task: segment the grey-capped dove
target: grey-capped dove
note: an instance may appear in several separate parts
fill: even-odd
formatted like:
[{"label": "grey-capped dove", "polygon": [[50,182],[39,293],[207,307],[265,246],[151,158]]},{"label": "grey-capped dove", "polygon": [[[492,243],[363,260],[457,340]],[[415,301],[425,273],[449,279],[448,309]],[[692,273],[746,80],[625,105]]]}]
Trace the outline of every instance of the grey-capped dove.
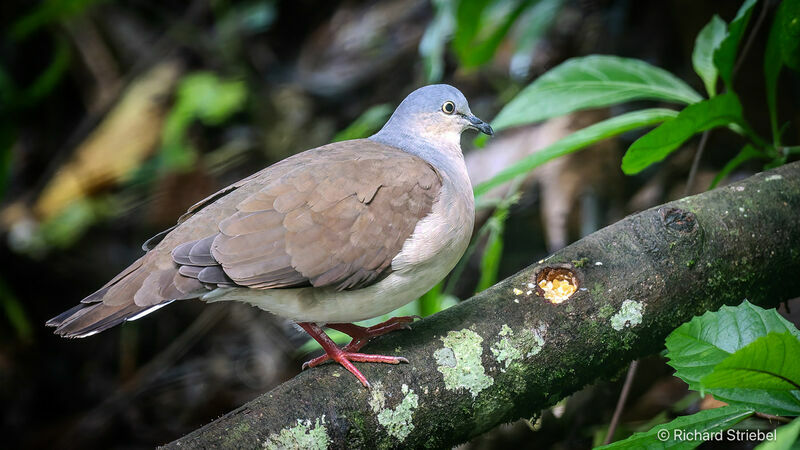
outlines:
[{"label": "grey-capped dove", "polygon": [[[471,113],[467,100],[458,89],[444,84],[420,87],[404,99],[381,130],[368,138],[332,143],[291,156],[221,190],[192,206],[173,227],[148,240],[143,246],[145,254],[81,303],[47,322],[63,337],[86,337],[154,311],[174,301],[198,298],[207,302],[230,301],[244,302],[294,321],[323,346],[326,354],[305,364],[312,367],[329,360],[339,362],[366,386],[370,385],[352,362],[407,363],[403,357],[357,353],[371,338],[406,326],[414,317],[397,317],[368,329],[352,323],[383,315],[420,297],[451,272],[469,244],[474,222],[473,193],[461,150],[460,135],[469,128],[493,135],[491,127]],[[340,349],[321,328],[337,329],[353,337],[352,342]]]}]

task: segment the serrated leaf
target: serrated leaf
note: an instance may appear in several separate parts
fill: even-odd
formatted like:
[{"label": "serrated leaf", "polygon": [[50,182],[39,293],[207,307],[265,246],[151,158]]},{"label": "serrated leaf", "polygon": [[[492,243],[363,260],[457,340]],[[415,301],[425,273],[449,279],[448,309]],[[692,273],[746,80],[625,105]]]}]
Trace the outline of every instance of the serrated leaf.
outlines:
[{"label": "serrated leaf", "polygon": [[668,423],[657,426],[646,432],[638,433],[622,441],[598,448],[603,449],[691,449],[700,445],[704,441],[697,439],[681,439],[679,433],[690,433],[695,430],[700,433],[712,433],[727,429],[752,415],[753,411],[747,408],[731,406],[726,406],[720,408],[705,410],[689,416],[679,417]]},{"label": "serrated leaf", "polygon": [[742,388],[772,390],[800,390],[800,340],[789,332],[784,333],[770,333],[757,339],[734,353],[717,365],[711,373],[702,379],[702,383],[707,389],[714,388]]},{"label": "serrated leaf", "polygon": [[688,106],[678,114],[676,118],[666,122],[637,140],[632,144],[624,156],[622,162],[622,171],[629,175],[638,173],[653,164],[662,160],[675,150],[696,133],[713,128],[742,122],[742,111],[740,102],[734,93],[730,92]]},{"label": "serrated leaf", "polygon": [[719,46],[725,36],[727,25],[719,16],[714,15],[707,25],[701,30],[696,39],[692,57],[693,66],[695,71],[702,80],[710,97],[716,96],[716,87],[718,75],[718,71],[713,61],[713,56],[715,51]]},{"label": "serrated leaf", "polygon": [[768,333],[789,333],[796,337],[800,337],[800,331],[774,310],[765,310],[746,301],[736,307],[724,306],[717,312],[708,312],[680,326],[669,335],[666,340],[668,364],[677,370],[675,375],[687,383],[690,389],[700,391],[703,387],[700,380],[712,372],[715,366],[720,363],[733,353]]},{"label": "serrated leaf", "polygon": [[491,124],[495,130],[532,123],[583,109],[602,107],[634,100],[657,100],[685,104],[690,104],[702,100],[701,96],[685,83],[668,72],[643,61],[613,56],[594,55],[570,59],[544,74],[524,89],[502,109]]},{"label": "serrated leaf", "polygon": [[732,87],[733,70],[736,62],[739,45],[744,33],[757,0],[746,0],[738,11],[736,16],[731,22],[728,27],[728,32],[715,52],[713,57],[714,63],[719,71],[720,75],[729,91]]},{"label": "serrated leaf", "polygon": [[611,118],[577,131],[523,159],[506,168],[491,179],[477,185],[474,189],[475,196],[479,197],[489,190],[531,170],[557,157],[568,154],[610,137],[632,130],[657,124],[677,116],[678,112],[668,109],[655,108],[636,111]]},{"label": "serrated leaf", "polygon": [[755,450],[789,450],[798,446],[792,445],[798,443],[798,436],[800,436],[800,417],[788,424],[778,428],[777,431],[775,440],[766,440],[757,446]]},{"label": "serrated leaf", "polygon": [[800,415],[800,339],[788,332],[783,333],[770,333],[755,340],[734,353],[715,366],[711,373],[702,378],[701,383],[706,392],[712,393],[719,400],[755,409],[761,412],[778,415]]}]

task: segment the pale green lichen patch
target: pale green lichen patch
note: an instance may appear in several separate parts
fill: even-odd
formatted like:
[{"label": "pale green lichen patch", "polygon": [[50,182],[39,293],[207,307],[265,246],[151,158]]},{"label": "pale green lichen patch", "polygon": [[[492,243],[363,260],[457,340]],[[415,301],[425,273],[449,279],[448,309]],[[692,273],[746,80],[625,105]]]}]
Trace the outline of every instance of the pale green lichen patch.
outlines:
[{"label": "pale green lichen patch", "polygon": [[371,398],[369,401],[370,406],[377,417],[379,424],[384,427],[389,435],[394,437],[402,442],[414,429],[413,420],[414,411],[418,405],[418,395],[404,383],[401,389],[403,395],[403,399],[394,409],[385,407],[386,403],[386,396],[381,383],[376,383],[371,390]]},{"label": "pale green lichen patch", "polygon": [[370,406],[374,413],[378,414],[385,406],[386,400],[382,383],[379,381],[372,384],[370,391],[370,398],[368,402]]},{"label": "pale green lichen patch", "polygon": [[628,326],[633,327],[639,325],[642,320],[642,316],[644,308],[644,303],[632,300],[625,300],[620,309],[615,315],[611,317],[611,325],[615,330],[619,331]]},{"label": "pale green lichen patch", "polygon": [[316,419],[313,426],[310,420],[304,420],[298,419],[296,426],[282,429],[279,433],[271,434],[263,444],[264,449],[274,450],[293,449],[301,449],[324,450],[328,448],[330,441],[325,425],[325,416],[323,415],[321,419]]},{"label": "pale green lichen patch", "polygon": [[[521,358],[522,354],[519,348],[518,348],[511,342],[514,334],[513,330],[507,325],[503,323],[501,331],[497,334],[501,337],[490,349],[492,353],[500,364],[504,364],[504,368],[507,369],[512,362]],[[501,369],[501,371],[505,371],[505,369]]]},{"label": "pale green lichen patch", "polygon": [[527,339],[527,344],[529,345],[528,350],[526,357],[534,356],[540,352],[544,346],[545,342],[544,338],[546,333],[547,328],[546,324],[540,322],[537,327],[527,331],[530,333],[529,339]]},{"label": "pale green lichen patch", "polygon": [[445,386],[448,390],[468,389],[474,398],[483,390],[492,385],[494,380],[485,374],[485,370],[481,360],[483,337],[468,329],[458,331],[450,331],[446,336],[441,338],[445,346],[435,351],[434,356],[437,362],[437,370],[443,374]]},{"label": "pale green lichen patch", "polygon": [[776,174],[766,177],[765,180],[768,181],[781,180],[783,177],[780,175]]},{"label": "pale green lichen patch", "polygon": [[545,343],[546,325],[540,322],[535,328],[527,329],[523,329],[520,333],[516,334],[509,326],[504,324],[498,334],[500,338],[490,349],[496,360],[503,365],[500,372],[505,372],[511,363],[524,357],[530,357],[539,353],[542,349]]}]

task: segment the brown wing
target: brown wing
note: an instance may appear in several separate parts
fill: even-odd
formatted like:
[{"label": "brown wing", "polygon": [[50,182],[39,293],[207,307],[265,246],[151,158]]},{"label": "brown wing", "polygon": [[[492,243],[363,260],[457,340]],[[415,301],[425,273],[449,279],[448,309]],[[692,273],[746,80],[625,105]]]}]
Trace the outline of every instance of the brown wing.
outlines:
[{"label": "brown wing", "polygon": [[418,220],[429,213],[441,186],[439,176],[425,161],[396,149],[366,140],[356,140],[327,145],[290,157],[212,195],[191,208],[179,221],[176,227],[150,241],[144,256],[79,305],[47,322],[62,336],[77,337],[90,335],[155,309],[173,300],[196,297],[214,286],[237,285],[259,288],[298,286],[310,284],[317,286],[333,285],[346,289],[368,284],[387,271],[393,258],[413,231]]},{"label": "brown wing", "polygon": [[371,283],[389,268],[391,261],[414,230],[418,221],[429,213],[442,184],[433,168],[421,159],[395,149],[367,141],[354,149],[357,159],[318,164],[310,164],[290,172],[240,203],[235,214],[219,223],[220,234],[216,236],[211,247],[211,254],[222,266],[225,272],[236,284],[257,288],[287,287],[308,283],[317,287],[334,285],[341,289],[357,288]]},{"label": "brown wing", "polygon": [[209,284],[232,284],[262,289],[312,285],[317,287],[333,285],[340,289],[352,289],[370,284],[389,269],[391,261],[414,230],[418,221],[429,213],[441,187],[441,180],[433,168],[421,159],[391,147],[365,140],[357,140],[324,147],[284,168],[281,176],[273,178],[238,204],[234,213],[220,221],[218,234],[183,244],[173,250],[173,260],[182,266],[181,273]]}]

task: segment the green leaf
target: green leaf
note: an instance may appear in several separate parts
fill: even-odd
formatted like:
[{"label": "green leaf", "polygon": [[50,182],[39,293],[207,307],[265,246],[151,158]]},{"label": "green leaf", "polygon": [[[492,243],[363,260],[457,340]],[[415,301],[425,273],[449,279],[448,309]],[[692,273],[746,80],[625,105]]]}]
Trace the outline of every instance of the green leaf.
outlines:
[{"label": "green leaf", "polygon": [[483,65],[491,59],[513,25],[523,12],[534,4],[537,0],[471,0],[458,2],[456,15],[457,27],[453,40],[453,47],[462,67],[469,69]]},{"label": "green leaf", "polygon": [[782,333],[770,333],[757,339],[734,353],[715,367],[712,373],[702,378],[702,384],[707,388],[738,388],[776,390],[800,390],[800,357],[800,339],[788,332]]},{"label": "green leaf", "polygon": [[793,444],[798,443],[798,437],[800,434],[800,418],[797,418],[790,423],[781,427],[776,430],[777,431],[775,440],[769,441],[765,441],[758,445],[755,450],[789,450],[795,447]]},{"label": "green leaf", "polygon": [[777,83],[780,72],[784,64],[800,71],[800,0],[784,0],[780,4],[774,18],[766,46],[764,60],[764,69],[767,101],[773,139],[773,145],[780,146],[780,136],[777,113]]},{"label": "green leaf", "polygon": [[678,113],[674,110],[655,108],[631,112],[605,120],[575,132],[523,159],[503,170],[492,178],[478,185],[474,189],[475,196],[479,197],[489,190],[531,170],[557,157],[574,152],[604,139],[635,129],[654,125],[676,117]]},{"label": "green leaf", "polygon": [[783,3],[779,8],[775,18],[770,32],[765,50],[764,61],[764,68],[766,97],[773,139],[773,144],[776,146],[780,145],[780,136],[777,113],[777,83],[783,63],[780,46],[780,21],[781,11],[783,8]]},{"label": "green leaf", "polygon": [[492,123],[494,130],[532,123],[583,109],[602,107],[634,100],[660,100],[669,102],[690,104],[702,100],[701,96],[681,80],[664,70],[639,60],[612,56],[594,55],[568,60],[540,77],[524,89],[502,109]]},{"label": "green leaf", "polygon": [[444,59],[445,45],[452,33],[455,26],[455,5],[453,1],[449,0],[432,0],[435,13],[433,18],[424,33],[419,45],[419,52],[422,57],[425,69],[426,78],[428,82],[435,82],[441,80],[444,70]]},{"label": "green leaf", "polygon": [[720,408],[705,410],[692,415],[679,417],[668,423],[657,426],[646,432],[637,433],[625,440],[598,448],[603,449],[691,449],[700,445],[705,440],[699,439],[681,438],[682,433],[690,433],[694,436],[693,431],[699,432],[697,436],[701,436],[705,433],[713,433],[727,429],[752,415],[753,411],[746,408],[731,406],[726,406]]},{"label": "green leaf", "polygon": [[701,383],[707,392],[712,393],[718,400],[751,408],[766,413],[780,415],[800,415],[800,339],[789,332],[782,333],[770,333],[755,340],[737,351],[715,366],[711,373],[702,378]]},{"label": "green leaf", "polygon": [[32,340],[33,336],[33,328],[26,312],[18,298],[7,284],[3,278],[0,278],[0,307],[5,313],[5,315],[16,333],[18,339],[28,342]]},{"label": "green leaf", "polygon": [[444,282],[442,281],[437,284],[419,298],[419,315],[422,317],[426,317],[441,310],[442,290]]},{"label": "green leaf", "polygon": [[391,114],[393,110],[392,106],[388,104],[382,104],[373,106],[368,109],[351,124],[346,128],[335,135],[332,141],[337,142],[347,140],[363,138],[367,137],[377,131],[386,121]]},{"label": "green leaf", "polygon": [[534,54],[534,49],[540,39],[552,25],[555,21],[557,14],[563,5],[564,0],[540,0],[536,5],[528,10],[517,22],[514,32],[514,51],[509,64],[509,73],[516,79],[527,78]]},{"label": "green leaf", "polygon": [[33,10],[21,18],[11,25],[9,33],[10,37],[16,40],[21,40],[25,38],[42,27],[51,23],[67,19],[73,16],[85,13],[93,4],[97,3],[101,0],[47,0],[43,2],[37,2]]},{"label": "green leaf", "polygon": [[800,72],[800,1],[796,0],[782,0],[776,20],[780,18],[780,31],[781,53],[784,64],[789,67]]},{"label": "green leaf", "polygon": [[629,175],[637,173],[654,163],[661,161],[696,133],[724,125],[742,123],[742,117],[741,106],[735,93],[729,92],[718,96],[690,105],[680,112],[676,118],[666,122],[637,140],[632,144],[624,156],[622,162],[622,171]]},{"label": "green leaf", "polygon": [[488,221],[489,233],[480,265],[481,269],[480,279],[476,288],[476,293],[484,290],[494,285],[497,280],[498,273],[503,250],[503,235],[505,228],[505,221],[508,215],[508,209],[510,205],[502,205],[505,207],[498,207]]},{"label": "green leaf", "polygon": [[246,99],[247,89],[243,80],[225,80],[210,72],[198,72],[187,76],[182,80],[178,89],[178,98],[177,103],[178,107],[190,112],[196,117],[209,125],[217,125],[221,123],[234,113],[241,109]]},{"label": "green leaf", "polygon": [[4,198],[6,191],[11,179],[12,169],[13,148],[17,140],[17,129],[11,121],[5,121],[0,124],[0,203]]},{"label": "green leaf", "polygon": [[749,144],[746,144],[737,155],[726,164],[715,177],[708,189],[714,189],[718,184],[721,181],[734,170],[747,161],[758,158],[764,158],[765,156],[759,151]]},{"label": "green leaf", "polygon": [[702,80],[710,97],[716,96],[716,87],[718,75],[717,69],[713,62],[713,56],[725,35],[727,26],[725,22],[718,16],[714,15],[707,25],[701,30],[696,39],[692,57],[692,61],[695,72],[699,75]]},{"label": "green leaf", "polygon": [[733,70],[736,62],[739,44],[743,36],[757,0],[745,0],[734,19],[730,23],[727,34],[719,45],[713,56],[714,63],[718,70],[727,88],[731,91],[732,87]]},{"label": "green leaf", "polygon": [[774,309],[765,310],[746,301],[736,307],[724,306],[717,312],[708,312],[682,325],[672,332],[666,339],[667,355],[669,365],[676,369],[675,375],[687,383],[690,389],[701,391],[703,386],[700,380],[711,373],[715,367],[729,356],[757,339],[770,333],[788,333],[800,338],[800,332],[789,322],[778,314]]},{"label": "green leaf", "polygon": [[198,120],[207,125],[218,125],[243,108],[247,93],[246,85],[240,80],[225,80],[210,72],[197,72],[183,77],[177,90],[176,100],[163,126],[162,145],[159,154],[159,164],[162,169],[173,170],[185,170],[193,165],[197,157],[197,152],[188,141],[186,134],[193,121]]},{"label": "green leaf", "polygon": [[[499,226],[493,226],[491,227],[488,239],[481,262],[481,273],[476,291],[479,292],[491,287],[496,282],[503,250],[503,237],[504,223]],[[495,217],[489,220],[496,220]]]}]

